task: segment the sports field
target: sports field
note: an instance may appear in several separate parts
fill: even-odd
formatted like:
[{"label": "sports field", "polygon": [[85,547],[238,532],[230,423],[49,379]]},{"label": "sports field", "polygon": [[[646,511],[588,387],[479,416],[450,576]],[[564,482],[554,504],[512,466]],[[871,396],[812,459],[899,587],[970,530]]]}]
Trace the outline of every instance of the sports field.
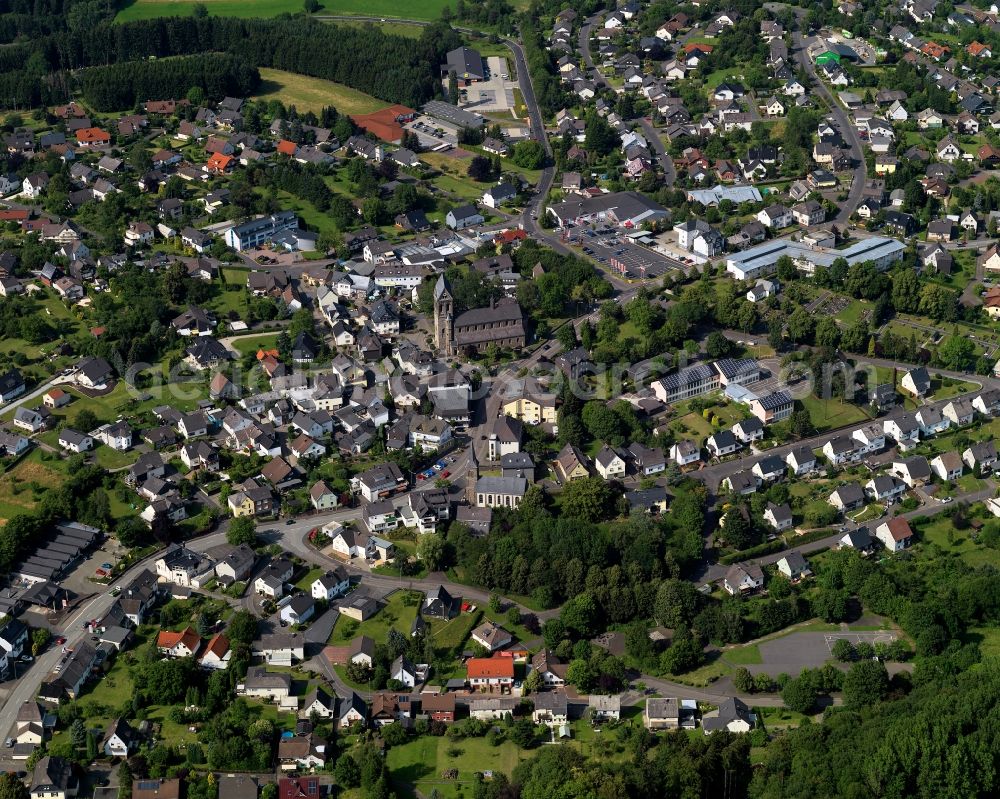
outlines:
[{"label": "sports field", "polygon": [[370,113],[386,107],[388,103],[344,85],[326,80],[268,68],[259,68],[262,81],[255,98],[262,100],[280,100],[286,107],[294,105],[299,112],[312,111],[318,114],[324,106],[334,106],[341,114],[348,115]]},{"label": "sports field", "polygon": [[[438,19],[449,0],[320,0],[319,16],[330,15],[371,16],[382,18],[429,20]],[[200,0],[207,8],[210,15],[238,17],[272,17],[284,13],[298,14],[303,11],[303,0]],[[117,14],[116,21],[123,22],[167,16],[178,16],[189,15],[196,4],[196,0],[134,0]]]}]

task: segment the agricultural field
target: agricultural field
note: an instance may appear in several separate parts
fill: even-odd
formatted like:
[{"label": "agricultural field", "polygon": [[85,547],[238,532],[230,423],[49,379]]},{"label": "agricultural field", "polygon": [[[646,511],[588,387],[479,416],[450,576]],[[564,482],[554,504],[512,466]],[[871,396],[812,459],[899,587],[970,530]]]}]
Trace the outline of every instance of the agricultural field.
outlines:
[{"label": "agricultural field", "polygon": [[[206,6],[210,15],[248,18],[261,17],[272,17],[285,13],[298,13],[302,11],[302,3],[294,0],[205,0],[201,4]],[[186,16],[191,14],[195,6],[199,4],[193,0],[135,0],[122,8],[116,17],[116,22],[127,22],[169,16]]]},{"label": "agricultural field", "polygon": [[[321,0],[318,16],[330,15],[367,16],[401,19],[434,20],[439,18],[449,0],[434,0],[393,2],[393,0]],[[303,13],[303,4],[296,0],[202,0],[210,15],[248,18],[259,17],[273,17],[285,13],[294,14]],[[120,11],[116,18],[117,22],[124,22],[168,16],[185,16],[191,14],[194,6],[198,4],[195,0],[135,0]]]},{"label": "agricultural field", "polygon": [[343,26],[360,27],[371,24],[377,24],[382,31],[386,34],[416,39],[421,36],[424,26],[422,25],[399,22],[376,23],[365,20],[360,20],[354,21],[343,19],[339,19],[330,23]]},{"label": "agricultural field", "polygon": [[260,90],[256,98],[264,101],[279,100],[286,106],[294,105],[299,112],[311,111],[318,114],[324,106],[334,106],[340,113],[349,115],[370,113],[386,107],[386,102],[344,85],[331,81],[268,68],[259,69],[262,80]]}]

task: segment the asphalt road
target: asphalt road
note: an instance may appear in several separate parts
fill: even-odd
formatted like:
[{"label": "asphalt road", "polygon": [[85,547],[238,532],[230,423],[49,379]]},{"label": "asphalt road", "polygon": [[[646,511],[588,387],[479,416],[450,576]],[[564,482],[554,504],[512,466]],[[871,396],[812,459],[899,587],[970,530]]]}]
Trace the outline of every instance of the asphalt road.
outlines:
[{"label": "asphalt road", "polygon": [[672,186],[676,180],[676,171],[672,159],[668,153],[659,132],[648,118],[641,118],[640,123],[645,137],[654,151],[663,173],[663,181],[665,186]]},{"label": "asphalt road", "polygon": [[866,164],[859,136],[839,102],[828,89],[826,85],[817,75],[815,65],[809,58],[805,44],[799,31],[793,31],[793,48],[796,58],[809,76],[816,90],[824,99],[829,106],[834,125],[839,131],[843,139],[849,146],[849,153],[855,164],[852,183],[847,200],[841,204],[839,213],[833,221],[839,224],[846,224],[861,200],[867,175]]}]

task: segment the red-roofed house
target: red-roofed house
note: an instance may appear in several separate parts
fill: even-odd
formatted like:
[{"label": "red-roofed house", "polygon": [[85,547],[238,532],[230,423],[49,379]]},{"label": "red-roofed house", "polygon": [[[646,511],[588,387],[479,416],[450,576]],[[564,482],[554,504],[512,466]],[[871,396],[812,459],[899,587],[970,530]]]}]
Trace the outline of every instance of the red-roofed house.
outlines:
[{"label": "red-roofed house", "polygon": [[472,688],[490,692],[497,691],[503,692],[508,691],[512,688],[514,680],[514,659],[507,657],[493,657],[491,658],[470,658],[467,662],[467,680]]},{"label": "red-roofed house", "polygon": [[392,143],[397,143],[402,139],[403,131],[402,124],[411,121],[417,113],[412,109],[401,105],[393,105],[373,113],[361,115],[352,115],[351,119],[357,126],[383,140]]},{"label": "red-roofed house", "polygon": [[521,229],[511,229],[502,231],[494,238],[493,243],[498,246],[509,244],[513,244],[525,240],[527,236],[526,232]]},{"label": "red-roofed house", "polygon": [[162,653],[172,657],[187,657],[195,655],[199,650],[201,642],[200,638],[194,629],[187,627],[182,632],[160,631],[157,638],[157,647]]},{"label": "red-roofed house", "polygon": [[948,47],[939,44],[935,42],[926,42],[921,49],[922,53],[935,60],[939,60],[945,56],[950,51]]},{"label": "red-roofed house", "polygon": [[278,142],[276,149],[280,153],[292,157],[297,153],[297,145],[293,142],[283,139]]},{"label": "red-roofed house", "polygon": [[305,776],[307,777],[289,778],[284,778],[280,779],[278,784],[279,792],[279,799],[319,799],[320,793],[319,778],[314,776]]},{"label": "red-roofed house", "polygon": [[206,163],[206,167],[209,172],[220,174],[229,171],[232,167],[234,160],[231,156],[225,155],[221,153],[213,153]]},{"label": "red-roofed house", "polygon": [[217,633],[209,641],[200,659],[200,663],[203,668],[215,670],[227,668],[231,657],[231,650],[229,641],[227,637],[221,633]]},{"label": "red-roofed house", "polygon": [[990,58],[992,54],[990,48],[986,45],[977,41],[973,41],[965,47],[968,54],[974,57]]},{"label": "red-roofed house", "polygon": [[902,517],[896,517],[882,524],[876,529],[876,536],[890,552],[897,552],[908,547],[912,541],[913,533],[907,520]]},{"label": "red-roofed house", "polygon": [[81,129],[76,132],[77,141],[80,146],[89,147],[94,147],[108,145],[110,144],[110,134],[100,128],[93,127]]},{"label": "red-roofed house", "polygon": [[48,408],[53,409],[61,407],[67,404],[71,401],[72,397],[60,388],[54,388],[43,395],[43,404]]}]

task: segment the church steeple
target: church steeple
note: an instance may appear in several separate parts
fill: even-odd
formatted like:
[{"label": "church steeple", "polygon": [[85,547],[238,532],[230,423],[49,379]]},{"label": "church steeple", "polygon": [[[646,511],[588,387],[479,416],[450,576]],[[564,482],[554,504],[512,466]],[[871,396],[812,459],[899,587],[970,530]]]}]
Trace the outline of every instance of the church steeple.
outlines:
[{"label": "church steeple", "polygon": [[479,478],[479,466],[475,451],[475,445],[470,443],[469,452],[469,462],[466,474],[466,497],[470,505],[476,506],[476,484]]},{"label": "church steeple", "polygon": [[451,356],[453,352],[453,308],[454,302],[453,297],[444,274],[441,274],[435,286],[434,293],[434,309],[435,347],[446,356]]}]

